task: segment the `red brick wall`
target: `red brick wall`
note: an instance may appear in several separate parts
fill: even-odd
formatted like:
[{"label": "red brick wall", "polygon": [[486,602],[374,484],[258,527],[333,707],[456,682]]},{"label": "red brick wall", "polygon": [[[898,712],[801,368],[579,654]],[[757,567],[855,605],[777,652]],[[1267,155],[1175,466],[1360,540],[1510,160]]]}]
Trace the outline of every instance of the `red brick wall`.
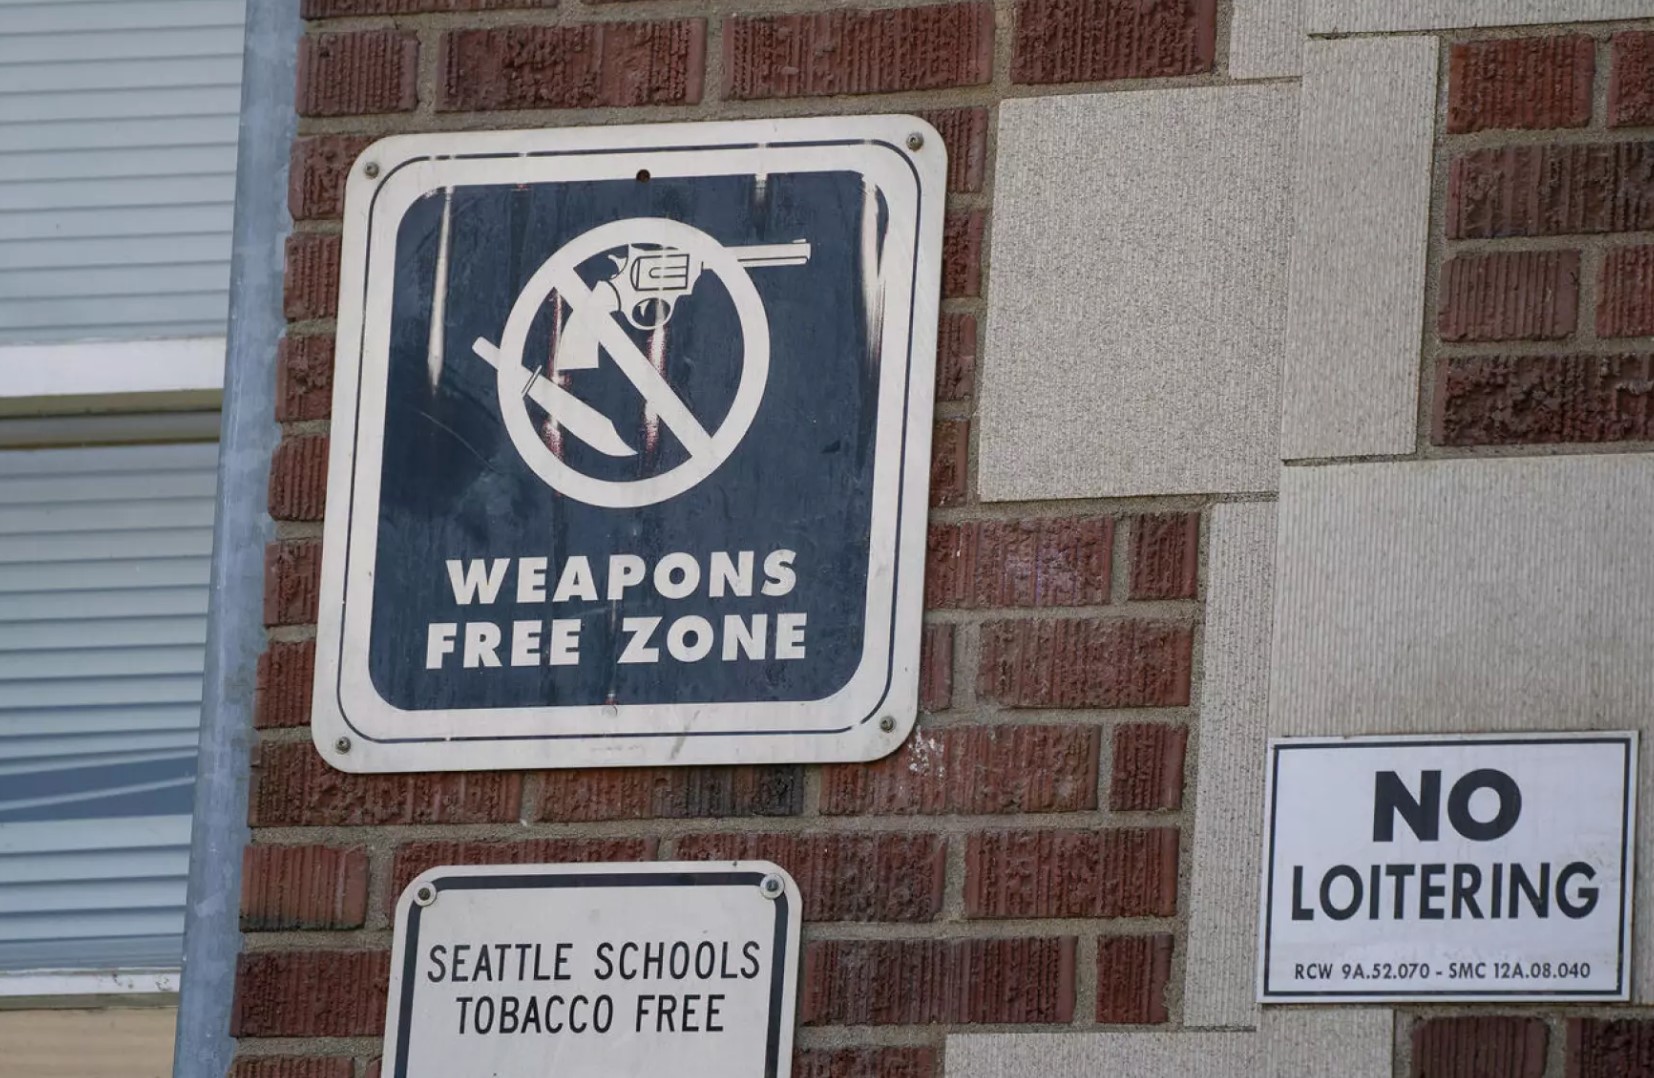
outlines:
[{"label": "red brick wall", "polygon": [[[822,0],[819,11],[769,14],[734,0],[306,0],[297,102],[301,134],[292,152],[286,313],[291,323],[278,359],[277,416],[286,434],[274,461],[269,504],[280,537],[267,554],[268,651],[261,666],[242,922],[247,934],[234,1012],[238,1078],[339,1078],[367,1073],[380,1048],[393,900],[407,880],[430,864],[750,856],[774,859],[796,875],[805,899],[805,953],[795,1074],[805,1078],[936,1078],[945,1031],[977,1025],[1042,1029],[1153,1025],[1177,1021],[1180,882],[1185,851],[1184,778],[1199,618],[1200,501],[984,506],[975,497],[971,425],[993,176],[991,145],[996,102],[1022,85],[1149,78],[1213,83],[1217,18],[1212,0],[1012,0],[858,7]],[[344,173],[372,137],[402,131],[916,110],[942,131],[951,155],[920,726],[903,750],[876,764],[352,777],[326,767],[309,743],[308,715]]]},{"label": "red brick wall", "polygon": [[1498,40],[1461,40],[1450,44],[1447,122],[1437,158],[1446,183],[1437,242],[1436,332],[1427,349],[1426,391],[1432,444],[1446,448],[1645,441],[1654,435],[1654,172],[1654,32],[1593,29]]}]

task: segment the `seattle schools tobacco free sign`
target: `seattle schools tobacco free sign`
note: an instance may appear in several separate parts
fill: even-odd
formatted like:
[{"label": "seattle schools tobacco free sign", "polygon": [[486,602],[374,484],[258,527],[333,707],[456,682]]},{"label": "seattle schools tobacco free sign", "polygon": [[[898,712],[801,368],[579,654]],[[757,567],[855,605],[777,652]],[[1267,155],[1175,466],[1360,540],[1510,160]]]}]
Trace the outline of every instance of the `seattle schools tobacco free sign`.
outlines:
[{"label": "seattle schools tobacco free sign", "polygon": [[443,867],[429,870],[408,884],[397,906],[384,1053],[384,1071],[391,1078],[452,1078],[463,1075],[521,1078],[715,1074],[723,1078],[785,1078],[790,1072],[799,947],[799,892],[787,873],[767,861]]},{"label": "seattle schools tobacco free sign", "polygon": [[1637,736],[1633,733],[1277,739],[1269,747],[1268,815],[1262,902],[1259,1001],[1316,1003],[1412,1000],[1627,1000]]},{"label": "seattle schools tobacco free sign", "polygon": [[403,136],[377,142],[354,164],[347,191],[312,731],[326,761],[348,771],[387,771],[874,759],[901,744],[915,717],[946,150],[934,131],[915,117],[890,116]]}]

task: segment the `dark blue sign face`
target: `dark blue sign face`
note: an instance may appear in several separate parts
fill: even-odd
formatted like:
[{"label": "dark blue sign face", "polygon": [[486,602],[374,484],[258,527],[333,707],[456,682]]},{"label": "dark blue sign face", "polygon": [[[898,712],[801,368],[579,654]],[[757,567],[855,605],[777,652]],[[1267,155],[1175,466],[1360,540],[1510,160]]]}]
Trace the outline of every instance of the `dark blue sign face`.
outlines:
[{"label": "dark blue sign face", "polygon": [[[364,219],[359,253],[347,229],[333,451],[352,454],[331,473],[317,704],[360,738],[392,744],[628,737],[813,737],[849,732],[881,715],[911,723],[931,383],[936,267],[918,254],[938,231],[925,169],[895,144],[873,140],[675,145],[618,152],[410,153],[423,137],[380,144],[407,157],[370,184],[354,176],[347,220]],[[599,729],[569,731],[570,715],[598,720]]]},{"label": "dark blue sign face", "polygon": [[[845,685],[861,659],[871,521],[872,468],[880,435],[873,422],[880,358],[870,344],[861,234],[880,225],[866,220],[861,176],[843,172],[751,177],[631,179],[522,187],[483,186],[429,194],[409,209],[398,231],[369,669],[381,697],[401,708],[814,699]],[[767,317],[771,356],[761,404],[733,452],[691,490],[648,506],[617,508],[592,505],[551,487],[529,467],[507,433],[502,408],[522,408],[551,451],[576,472],[616,485],[659,476],[687,463],[689,451],[594,337],[573,341],[566,329],[576,317],[610,317],[708,432],[727,421],[744,362],[743,331],[727,285],[705,270],[657,329],[640,330],[608,311],[585,316],[554,293],[541,301],[524,346],[536,369],[607,420],[619,442],[594,447],[560,426],[530,397],[502,402],[496,369],[472,351],[474,340],[495,340],[531,276],[560,249],[602,223],[658,217],[689,223],[730,250],[807,243],[807,262],[748,270]],[[617,245],[573,267],[587,288],[605,288],[629,248]],[[441,319],[442,363],[433,383],[429,359],[433,309]],[[640,322],[658,322],[660,301],[642,292]],[[445,301],[436,302],[444,224],[447,228]],[[454,626],[450,648],[431,625]],[[633,257],[662,259],[664,244]],[[636,243],[651,242],[649,227],[638,226]],[[558,358],[580,365],[561,374]]]}]

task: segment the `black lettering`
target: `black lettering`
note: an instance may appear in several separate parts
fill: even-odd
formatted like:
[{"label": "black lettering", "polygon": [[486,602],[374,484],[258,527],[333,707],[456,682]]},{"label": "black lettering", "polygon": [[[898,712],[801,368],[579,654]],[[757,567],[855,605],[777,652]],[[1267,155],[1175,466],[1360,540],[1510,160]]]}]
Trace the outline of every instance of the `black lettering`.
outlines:
[{"label": "black lettering", "polygon": [[648,1007],[648,1003],[654,1000],[654,996],[650,994],[640,994],[637,998],[635,1009],[635,1023],[634,1032],[641,1032],[643,1027],[643,1019]]},{"label": "black lettering", "polygon": [[[1349,918],[1361,907],[1363,900],[1363,886],[1361,877],[1353,867],[1346,865],[1336,865],[1324,875],[1320,889],[1320,902],[1322,910],[1332,919],[1341,921]],[[1349,904],[1341,908],[1334,905],[1331,897],[1332,887],[1335,879],[1348,879],[1352,892]]]},{"label": "black lettering", "polygon": [[492,1031],[495,1019],[496,1007],[493,998],[489,996],[475,997],[475,1007],[473,1012],[474,1032],[481,1034],[486,1034]]},{"label": "black lettering", "polygon": [[1405,890],[1406,892],[1405,880],[1413,875],[1415,871],[1415,866],[1408,864],[1390,864],[1385,867],[1386,875],[1395,881],[1392,916],[1393,919],[1400,920],[1404,918]]},{"label": "black lettering", "polygon": [[1502,909],[1503,863],[1495,863],[1492,867],[1492,877],[1490,911],[1491,919],[1500,919]]},{"label": "black lettering", "polygon": [[614,974],[614,966],[610,956],[614,946],[610,943],[605,941],[598,944],[596,950],[596,960],[601,963],[595,974],[598,980],[607,980]]},{"label": "black lettering", "polygon": [[546,1032],[554,1034],[559,1033],[564,1029],[564,1023],[560,1021],[555,1025],[552,1024],[552,1010],[554,1005],[565,1004],[564,996],[553,994],[547,997],[544,1012],[544,1021]]},{"label": "black lettering", "polygon": [[722,994],[712,994],[707,997],[707,1011],[706,1032],[724,1032],[724,1026],[715,1023],[718,1016],[719,1005],[726,997]]},{"label": "black lettering", "polygon": [[517,996],[507,995],[500,998],[499,1031],[504,1034],[514,1033],[518,1031],[520,1002]]},{"label": "black lettering", "polygon": [[1446,884],[1434,881],[1446,874],[1447,867],[1445,863],[1424,864],[1421,869],[1420,884],[1419,916],[1421,920],[1443,920],[1444,912],[1440,905],[1432,903],[1445,897]]},{"label": "black lettering", "polygon": [[710,941],[702,941],[695,947],[695,970],[697,977],[703,980],[710,979],[716,971],[717,965],[717,947]]},{"label": "black lettering", "polygon": [[1292,876],[1291,915],[1293,920],[1297,921],[1301,920],[1306,921],[1315,919],[1313,909],[1304,906],[1302,897],[1304,878],[1304,871],[1303,866],[1294,866]]},{"label": "black lettering", "polygon": [[688,944],[682,941],[678,941],[673,943],[670,949],[669,972],[672,979],[680,980],[686,977],[689,971],[691,956]]},{"label": "black lettering", "polygon": [[683,997],[682,1004],[682,1031],[687,1033],[700,1032],[700,1028],[696,1022],[696,1012],[697,1006],[702,997],[698,994],[688,994]]},{"label": "black lettering", "polygon": [[676,1017],[677,997],[673,995],[664,995],[657,997],[657,1013],[656,1032],[676,1032]]},{"label": "black lettering", "polygon": [[460,1006],[459,1033],[466,1034],[466,1019],[469,1006],[472,1001],[473,997],[467,996],[461,996],[456,998]]},{"label": "black lettering", "polygon": [[[1469,772],[1456,782],[1449,796],[1447,810],[1450,823],[1460,835],[1473,841],[1488,841],[1502,837],[1514,827],[1521,813],[1522,797],[1518,786],[1507,773],[1490,767]],[[1492,789],[1499,798],[1499,807],[1494,817],[1486,822],[1476,820],[1468,810],[1471,796],[1480,789]]]},{"label": "black lettering", "polygon": [[599,1033],[607,1033],[612,1025],[614,1004],[612,998],[607,995],[601,995],[594,1001],[592,1024],[594,1029]]},{"label": "black lettering", "polygon": [[756,941],[750,941],[743,945],[742,950],[744,961],[741,973],[742,979],[751,979],[757,977],[761,969],[759,958],[760,944]]},{"label": "black lettering", "polygon": [[1379,918],[1380,907],[1379,903],[1381,875],[1382,869],[1381,865],[1373,864],[1370,869],[1368,893],[1368,919],[1376,922]]},{"label": "black lettering", "polygon": [[1510,895],[1508,916],[1513,920],[1519,916],[1519,896],[1525,894],[1535,915],[1540,918],[1548,918],[1550,871],[1549,862],[1539,865],[1539,880],[1537,890],[1523,866],[1514,863],[1510,865]]},{"label": "black lettering", "polygon": [[1462,916],[1461,910],[1467,907],[1473,919],[1482,919],[1483,915],[1476,899],[1482,880],[1482,874],[1478,866],[1469,864],[1456,864],[1454,868],[1451,916],[1454,920]]},{"label": "black lettering", "polygon": [[444,961],[447,949],[446,945],[439,944],[431,946],[428,956],[430,962],[435,968],[427,973],[428,980],[432,982],[441,982],[447,974],[446,966]]},{"label": "black lettering", "polygon": [[516,978],[519,982],[527,980],[527,958],[531,949],[537,953],[539,948],[537,944],[519,943],[515,945],[518,957],[518,970]]},{"label": "black lettering", "polygon": [[543,981],[547,981],[552,978],[543,971],[541,962],[543,953],[542,944],[535,944],[533,948],[534,960],[533,980],[538,982]]},{"label": "black lettering", "polygon": [[522,1031],[526,1033],[530,1031],[531,1027],[533,1032],[539,1033],[543,1031],[539,1001],[538,997],[531,995],[527,997],[527,1004],[524,1011],[521,1027]]},{"label": "black lettering", "polygon": [[572,979],[572,975],[567,970],[572,943],[560,942],[555,945],[554,952],[554,967],[553,976],[555,980],[564,981]]},{"label": "black lettering", "polygon": [[451,980],[458,982],[467,982],[472,979],[464,973],[464,966],[466,954],[471,948],[469,944],[458,944],[453,947],[452,962],[452,973]]},{"label": "black lettering", "polygon": [[477,946],[477,956],[471,977],[472,981],[486,981],[495,980],[490,946],[486,944]]},{"label": "black lettering", "polygon": [[1556,880],[1556,902],[1559,910],[1570,919],[1579,919],[1589,915],[1596,907],[1599,897],[1599,888],[1592,886],[1581,886],[1577,892],[1580,900],[1576,903],[1568,892],[1568,884],[1576,875],[1588,880],[1595,880],[1595,871],[1590,865],[1582,862],[1571,862],[1558,873]]},{"label": "black lettering", "polygon": [[[662,943],[645,943],[643,949],[644,953],[643,964],[643,978],[648,979],[659,979],[662,975],[665,964],[666,945]],[[651,965],[654,969],[651,974]]]},{"label": "black lettering", "polygon": [[588,1004],[587,996],[578,995],[569,1001],[568,1012],[568,1027],[572,1033],[584,1033],[589,1027],[589,1022],[576,1016],[582,1004]]},{"label": "black lettering", "polygon": [[1401,815],[1417,838],[1423,841],[1436,841],[1439,836],[1441,774],[1439,770],[1421,771],[1420,796],[1416,799],[1395,771],[1382,771],[1375,774],[1373,842],[1394,842],[1395,815]]}]

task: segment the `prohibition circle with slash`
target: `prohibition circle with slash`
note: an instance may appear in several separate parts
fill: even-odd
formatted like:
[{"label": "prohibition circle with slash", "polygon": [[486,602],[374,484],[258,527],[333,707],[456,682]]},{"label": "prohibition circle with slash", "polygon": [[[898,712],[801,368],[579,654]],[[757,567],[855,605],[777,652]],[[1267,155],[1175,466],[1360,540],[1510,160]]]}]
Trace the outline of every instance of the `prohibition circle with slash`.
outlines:
[{"label": "prohibition circle with slash", "polygon": [[[680,495],[711,475],[734,452],[754,420],[767,383],[770,355],[769,329],[763,304],[746,267],[800,265],[810,257],[807,242],[731,249],[692,225],[664,218],[635,218],[600,225],[570,241],[545,261],[524,286],[510,311],[498,346],[479,337],[472,350],[496,369],[501,416],[511,441],[524,462],[553,489],[580,502],[606,508],[637,508]],[[526,340],[543,303],[554,291],[572,308],[553,368],[591,367],[605,351],[688,453],[687,460],[659,474],[631,481],[597,479],[571,467],[545,443],[526,405],[531,399],[563,430],[605,454],[619,457],[633,454],[609,418],[524,361]],[[741,329],[742,357],[739,383],[727,413],[715,430],[709,432],[614,316],[619,315],[638,330],[654,330],[671,318],[675,304],[689,295],[703,269],[720,279],[737,313]],[[589,258],[624,249],[626,256],[609,254],[618,269],[612,277],[589,288],[576,269]]]}]

